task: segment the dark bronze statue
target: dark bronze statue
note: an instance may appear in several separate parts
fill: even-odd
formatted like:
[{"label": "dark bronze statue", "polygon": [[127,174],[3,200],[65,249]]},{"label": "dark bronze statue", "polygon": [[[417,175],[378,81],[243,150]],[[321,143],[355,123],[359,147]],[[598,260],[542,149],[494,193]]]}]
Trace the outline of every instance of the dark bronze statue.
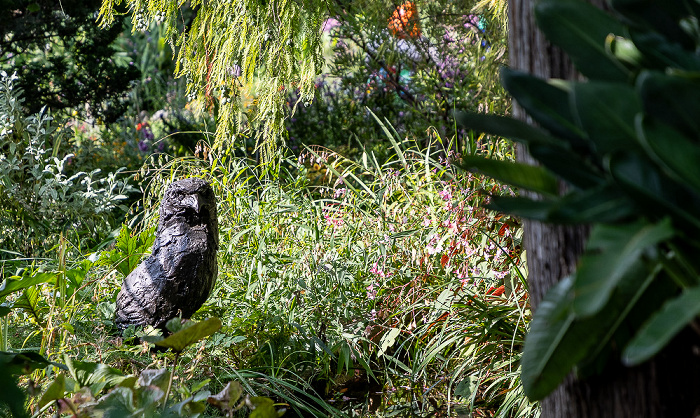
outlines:
[{"label": "dark bronze statue", "polygon": [[163,330],[167,321],[177,315],[187,319],[200,308],[212,291],[218,272],[216,254],[219,244],[216,199],[212,189],[203,179],[189,178],[169,184],[159,210],[160,218],[152,253],[126,277],[117,298],[115,323],[121,332],[130,325],[152,325]]}]

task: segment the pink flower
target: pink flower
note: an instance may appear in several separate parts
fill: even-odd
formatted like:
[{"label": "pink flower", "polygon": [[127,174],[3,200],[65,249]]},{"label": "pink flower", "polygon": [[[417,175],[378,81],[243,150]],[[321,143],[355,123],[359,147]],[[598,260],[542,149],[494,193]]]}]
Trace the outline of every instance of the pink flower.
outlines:
[{"label": "pink flower", "polygon": [[329,18],[324,22],[322,26],[322,30],[324,33],[328,33],[333,29],[339,26],[340,26],[340,22],[337,19],[333,18]]},{"label": "pink flower", "polygon": [[367,297],[370,299],[375,299],[375,298],[377,294],[377,289],[375,289],[374,284],[375,283],[373,283],[366,287],[367,293]]},{"label": "pink flower", "polygon": [[438,193],[444,201],[448,201],[452,200],[452,195],[450,190],[445,189],[442,191],[438,192]]}]

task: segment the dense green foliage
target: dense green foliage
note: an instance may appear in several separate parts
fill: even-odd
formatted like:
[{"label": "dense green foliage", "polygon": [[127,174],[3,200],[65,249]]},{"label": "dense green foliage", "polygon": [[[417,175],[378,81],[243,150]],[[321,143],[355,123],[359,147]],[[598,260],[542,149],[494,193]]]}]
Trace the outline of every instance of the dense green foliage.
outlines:
[{"label": "dense green foliage", "polygon": [[108,30],[101,30],[95,24],[95,14],[102,3],[98,0],[64,0],[60,2],[27,0],[2,0],[0,6],[0,70],[17,74],[19,86],[24,90],[24,105],[30,113],[37,113],[46,106],[56,113],[62,110],[76,111],[83,117],[99,118],[112,123],[125,112],[127,105],[124,99],[132,81],[139,77],[138,69],[128,62],[115,56],[114,41],[122,31],[121,18]]},{"label": "dense green foliage", "polygon": [[100,169],[84,171],[72,161],[75,155],[67,153],[66,137],[43,110],[26,118],[22,108],[23,98],[21,89],[14,86],[16,76],[0,71],[0,177],[0,193],[3,197],[0,201],[0,249],[20,257],[43,256],[52,246],[57,244],[61,234],[78,239],[79,244],[88,247],[93,247],[105,240],[116,226],[126,210],[120,203],[133,188],[118,176],[119,172],[102,174]]},{"label": "dense green foliage", "polygon": [[[456,152],[469,152],[471,138],[468,132],[455,129],[452,113],[455,108],[486,111],[498,111],[507,107],[505,94],[496,76],[499,66],[505,63],[505,36],[503,27],[492,12],[477,14],[470,13],[472,1],[417,2],[408,11],[419,15],[415,22],[414,36],[403,35],[393,30],[388,18],[406,8],[406,4],[393,8],[381,2],[348,4],[324,22],[324,30],[329,56],[328,72],[316,82],[317,93],[311,106],[297,106],[293,115],[286,122],[288,133],[287,142],[292,148],[302,142],[330,146],[356,147],[358,138],[373,138],[380,144],[386,141],[381,126],[375,123],[372,114],[365,107],[387,119],[402,137],[421,135],[425,132],[435,132],[448,142],[456,141],[450,148]],[[287,102],[290,108],[296,105],[297,96],[293,93]],[[373,151],[380,153],[381,145]]]},{"label": "dense green foliage", "polygon": [[[697,169],[699,127],[695,115],[699,107],[698,58],[700,6],[689,2],[611,0],[612,15],[579,0],[542,0],[535,8],[538,24],[551,41],[565,50],[587,81],[542,80],[527,74],[505,71],[502,83],[541,128],[536,128],[501,117],[465,116],[463,121],[469,126],[522,141],[543,167],[534,168],[511,163],[471,159],[464,163],[501,179],[541,193],[542,200],[506,197],[493,199],[492,208],[546,222],[593,224],[587,248],[575,273],[550,290],[534,317],[523,355],[522,377],[525,390],[530,399],[540,399],[550,393],[573,368],[583,377],[595,373],[606,364],[621,360],[626,365],[637,365],[653,357],[700,313],[698,274],[700,267],[694,253],[700,245],[696,233],[699,226],[700,173]],[[569,188],[561,197],[555,179],[561,179]]]}]

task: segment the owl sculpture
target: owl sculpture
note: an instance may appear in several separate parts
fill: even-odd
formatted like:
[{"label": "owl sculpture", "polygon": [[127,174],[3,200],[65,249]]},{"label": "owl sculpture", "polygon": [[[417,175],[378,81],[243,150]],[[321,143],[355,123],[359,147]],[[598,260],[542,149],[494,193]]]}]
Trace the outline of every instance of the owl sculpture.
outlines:
[{"label": "owl sculpture", "polygon": [[160,218],[151,254],[126,277],[117,298],[115,320],[117,326],[121,332],[130,325],[150,325],[164,330],[167,321],[176,316],[188,318],[200,308],[212,291],[218,272],[216,254],[219,246],[216,198],[209,184],[199,178],[189,178],[169,184],[159,209]]}]

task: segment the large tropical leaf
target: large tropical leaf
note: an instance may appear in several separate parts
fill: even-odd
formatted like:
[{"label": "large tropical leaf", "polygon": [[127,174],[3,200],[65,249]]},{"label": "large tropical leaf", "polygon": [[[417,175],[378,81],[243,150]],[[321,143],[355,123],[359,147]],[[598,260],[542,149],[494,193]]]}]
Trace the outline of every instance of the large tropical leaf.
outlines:
[{"label": "large tropical leaf", "polygon": [[602,156],[621,149],[626,150],[640,146],[636,140],[635,123],[635,117],[642,108],[640,99],[633,88],[627,84],[606,82],[592,82],[574,84],[572,92],[572,100],[575,106],[576,116],[580,126],[594,146],[598,154]]},{"label": "large tropical leaf", "polygon": [[650,157],[662,166],[674,179],[695,189],[696,193],[700,193],[700,148],[700,144],[691,140],[673,128],[654,119],[639,117],[637,121],[638,137]]},{"label": "large tropical leaf", "polygon": [[541,142],[557,144],[562,141],[553,137],[545,131],[513,118],[491,114],[483,114],[463,112],[455,112],[455,120],[459,125],[475,131],[499,136],[510,139],[514,141],[528,144]]},{"label": "large tropical leaf", "polygon": [[629,365],[639,364],[651,358],[657,353],[679,332],[700,313],[700,287],[695,287],[684,291],[682,295],[666,303],[658,313],[645,325],[641,329],[625,349],[623,353],[623,361]]},{"label": "large tropical leaf", "polygon": [[535,13],[538,25],[550,41],[563,49],[569,56],[579,71],[588,78],[612,81],[627,81],[632,74],[605,49],[606,39],[609,35],[624,35],[624,26],[610,15],[596,7],[586,2],[578,0],[543,0],[536,3],[535,8]]},{"label": "large tropical leaf", "polygon": [[700,119],[697,114],[697,109],[700,109],[700,83],[691,75],[686,76],[677,74],[672,75],[653,71],[644,71],[639,76],[637,82],[637,88],[642,99],[645,112],[650,115],[677,129],[692,138],[700,138]]},{"label": "large tropical leaf", "polygon": [[577,145],[581,145],[582,132],[575,122],[573,113],[570,108],[568,89],[562,88],[566,85],[561,82],[557,85],[551,83],[523,72],[502,68],[501,73],[501,78],[503,85],[518,103],[541,126],[553,134],[572,141]]},{"label": "large tropical leaf", "polygon": [[598,222],[615,222],[629,217],[636,213],[635,205],[613,185],[606,184],[602,186],[583,191],[571,192],[560,199],[533,200],[521,197],[504,197],[494,196],[488,207],[494,210],[538,221],[565,224],[588,224]]},{"label": "large tropical leaf", "polygon": [[659,0],[609,0],[610,6],[629,24],[635,28],[641,28],[645,30],[651,30],[660,34],[666,39],[665,43],[681,45],[691,49],[695,46],[693,40],[687,33],[683,31],[678,23],[680,19],[689,15],[698,15],[700,8],[697,2]]},{"label": "large tropical leaf", "polygon": [[662,70],[668,67],[684,69],[691,71],[696,71],[700,70],[700,58],[692,50],[688,50],[676,43],[670,43],[663,36],[658,33],[650,31],[630,30],[630,37],[637,49],[644,58],[645,68]]},{"label": "large tropical leaf", "polygon": [[30,276],[26,276],[22,277],[18,276],[7,277],[0,287],[0,298],[2,298],[17,291],[43,283],[50,283],[55,282],[56,277],[56,273],[47,272],[37,273]]},{"label": "large tropical leaf", "polygon": [[464,156],[460,163],[465,169],[480,172],[503,182],[522,188],[547,195],[556,196],[558,192],[558,187],[556,178],[548,171],[543,167],[491,159],[475,156]]},{"label": "large tropical leaf", "polygon": [[575,277],[574,290],[573,311],[579,317],[587,317],[598,312],[605,306],[613,291],[626,274],[639,262],[643,253],[646,249],[672,237],[674,232],[669,220],[666,219],[657,224],[650,224],[641,221],[629,224],[597,224],[591,232],[586,251],[581,258]]},{"label": "large tropical leaf", "polygon": [[649,161],[645,157],[633,152],[621,152],[612,156],[608,162],[608,168],[613,177],[626,193],[637,202],[641,210],[651,218],[659,218],[661,214],[671,217],[676,225],[681,225],[685,229],[692,228],[700,234],[700,204],[696,195],[681,184],[674,182],[660,174],[657,167]]},{"label": "large tropical leaf", "polygon": [[626,332],[624,325],[632,311],[638,308],[641,300],[653,290],[650,286],[658,276],[659,268],[651,268],[637,262],[619,282],[617,288],[603,309],[595,315],[584,318],[578,318],[571,308],[573,297],[574,278],[567,277],[550,289],[535,313],[526,340],[521,362],[522,366],[521,377],[526,395],[532,400],[542,399],[553,390],[576,365],[583,364],[589,366],[594,359],[601,361],[600,355],[609,348],[611,340],[615,339],[621,330]]},{"label": "large tropical leaf", "polygon": [[572,150],[563,146],[556,144],[531,143],[527,149],[533,157],[552,172],[575,187],[584,189],[598,186],[605,181],[604,176],[600,168],[583,159],[580,155]]}]

